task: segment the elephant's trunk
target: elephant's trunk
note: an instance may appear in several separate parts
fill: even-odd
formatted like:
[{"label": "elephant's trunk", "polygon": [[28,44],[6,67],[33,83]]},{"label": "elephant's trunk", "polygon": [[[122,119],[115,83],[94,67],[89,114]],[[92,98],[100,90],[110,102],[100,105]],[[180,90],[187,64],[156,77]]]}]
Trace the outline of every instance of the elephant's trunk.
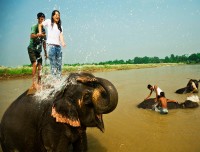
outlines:
[{"label": "elephant's trunk", "polygon": [[107,80],[100,78],[96,78],[99,85],[94,91],[93,94],[93,103],[95,107],[95,111],[100,114],[104,114],[112,112],[116,107],[118,102],[118,93],[116,89],[112,83]]}]

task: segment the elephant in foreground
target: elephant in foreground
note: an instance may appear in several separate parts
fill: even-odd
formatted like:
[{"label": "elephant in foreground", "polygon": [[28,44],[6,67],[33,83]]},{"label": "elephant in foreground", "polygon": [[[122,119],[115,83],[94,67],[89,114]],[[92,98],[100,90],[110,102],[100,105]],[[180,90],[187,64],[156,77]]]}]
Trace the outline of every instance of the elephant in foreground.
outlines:
[{"label": "elephant in foreground", "polygon": [[[185,102],[179,104],[178,102],[168,102],[167,105],[168,109],[174,109],[183,108],[181,109],[186,108],[195,108],[199,106],[200,105],[196,102],[194,102],[190,100],[186,100]],[[150,99],[145,100],[136,106],[139,108],[148,109],[152,109],[152,108],[155,103],[155,99],[154,98],[150,98]]]},{"label": "elephant in foreground", "polygon": [[118,92],[112,83],[105,79],[97,77],[88,73],[73,73],[68,76],[60,90],[55,90],[55,93],[50,93],[48,99],[43,99],[41,100],[34,95],[27,95],[27,90],[15,100],[8,108],[4,114],[1,122],[0,135],[1,145],[4,152],[11,152],[9,151],[18,152],[66,152],[70,151],[79,152],[83,152],[87,151],[87,144],[86,127],[98,127],[103,133],[104,129],[104,125],[102,115],[112,112],[116,108],[118,101]]},{"label": "elephant in foreground", "polygon": [[[191,92],[198,93],[198,84],[200,81],[199,79],[199,81],[194,79],[190,79],[186,86],[186,87],[181,88],[175,91],[175,93],[180,94],[190,93]],[[193,83],[197,89],[195,91],[194,88]]]}]

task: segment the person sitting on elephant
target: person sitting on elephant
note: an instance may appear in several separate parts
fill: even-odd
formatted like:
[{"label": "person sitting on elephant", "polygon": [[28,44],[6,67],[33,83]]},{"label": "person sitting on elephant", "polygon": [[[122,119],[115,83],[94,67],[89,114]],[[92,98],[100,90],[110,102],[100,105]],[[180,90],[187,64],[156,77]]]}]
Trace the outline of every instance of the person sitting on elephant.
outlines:
[{"label": "person sitting on elephant", "polygon": [[175,91],[175,93],[181,94],[192,93],[198,93],[198,86],[199,84],[197,83],[200,83],[200,79],[199,81],[195,79],[190,79],[186,86]]},{"label": "person sitting on elephant", "polygon": [[191,92],[192,93],[198,93],[198,81],[193,79],[190,79],[187,85],[187,87]]}]

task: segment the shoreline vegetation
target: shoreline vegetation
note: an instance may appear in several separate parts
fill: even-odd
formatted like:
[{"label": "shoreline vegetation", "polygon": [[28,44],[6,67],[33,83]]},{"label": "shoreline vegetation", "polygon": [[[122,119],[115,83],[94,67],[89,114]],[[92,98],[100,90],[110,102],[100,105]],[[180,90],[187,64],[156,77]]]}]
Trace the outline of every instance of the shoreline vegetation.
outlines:
[{"label": "shoreline vegetation", "polygon": [[[105,72],[110,71],[125,70],[136,69],[153,68],[167,66],[171,66],[186,65],[183,63],[153,63],[149,64],[117,64],[93,65],[75,65],[77,66],[64,65],[62,68],[62,74],[64,75],[73,72],[88,72],[92,73],[97,72]],[[0,66],[0,80],[18,79],[23,78],[31,78],[32,72],[32,67],[30,66],[9,67],[6,67]],[[44,66],[43,69],[43,73],[49,71],[50,66]]]},{"label": "shoreline vegetation", "polygon": [[[167,55],[164,59],[160,59],[159,57],[146,57],[148,56],[142,57],[136,57],[133,59],[125,60],[127,61],[121,60],[116,60],[103,62],[88,64],[78,64],[80,63],[74,64],[64,64],[62,68],[62,74],[66,74],[72,72],[91,72],[89,73],[100,72],[111,71],[122,70],[139,69],[148,68],[152,68],[164,66],[173,66],[191,64],[199,64],[200,62],[200,53],[192,53],[194,54],[186,55],[182,55],[180,56],[172,54],[168,57]],[[32,72],[32,66],[30,65],[25,65],[17,67],[5,67],[0,65],[0,80],[5,79],[29,78],[31,78]],[[47,74],[50,68],[49,65],[45,65],[44,67],[43,65],[43,73]]]}]

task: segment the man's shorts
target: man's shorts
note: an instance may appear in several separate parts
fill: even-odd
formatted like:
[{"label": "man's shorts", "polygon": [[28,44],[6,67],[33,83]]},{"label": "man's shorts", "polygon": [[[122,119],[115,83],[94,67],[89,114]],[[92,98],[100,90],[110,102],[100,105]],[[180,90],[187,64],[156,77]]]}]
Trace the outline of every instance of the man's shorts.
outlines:
[{"label": "man's shorts", "polygon": [[153,107],[156,108],[152,110],[155,110],[156,112],[160,112],[160,114],[168,114],[168,109],[160,107],[155,107],[157,106]]},{"label": "man's shorts", "polygon": [[34,49],[28,47],[28,52],[30,60],[32,64],[37,61],[37,64],[41,64],[42,66],[42,57],[40,53],[35,51]]}]

